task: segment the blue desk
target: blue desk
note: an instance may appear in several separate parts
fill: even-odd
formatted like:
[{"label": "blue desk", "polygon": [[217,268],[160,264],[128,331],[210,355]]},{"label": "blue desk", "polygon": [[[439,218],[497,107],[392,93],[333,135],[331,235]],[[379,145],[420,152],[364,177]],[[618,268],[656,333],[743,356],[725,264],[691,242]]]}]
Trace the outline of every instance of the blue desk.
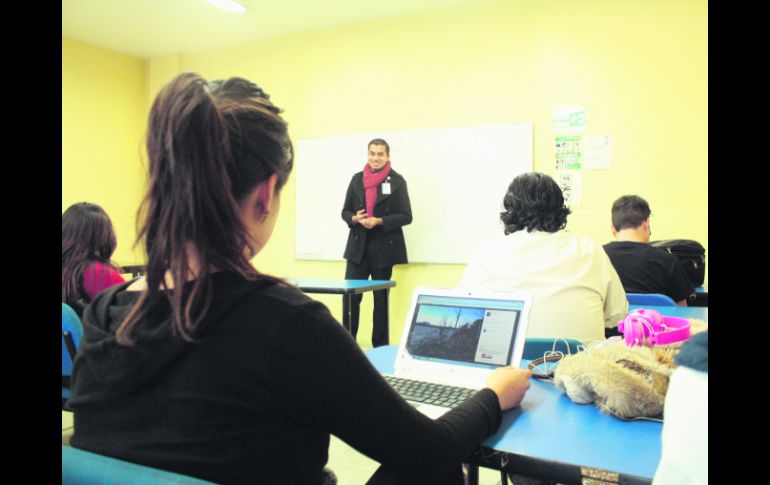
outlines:
[{"label": "blue desk", "polygon": [[343,326],[349,333],[351,330],[351,322],[352,295],[370,291],[385,290],[386,330],[385,328],[386,342],[389,334],[388,297],[388,289],[396,286],[396,282],[391,280],[331,280],[299,278],[291,278],[286,280],[296,286],[302,291],[306,293],[331,294],[338,294],[343,295],[343,299],[347,298],[347,304],[348,312],[343,314]]},{"label": "blue desk", "polygon": [[703,320],[708,324],[708,307],[690,307],[668,306],[633,305],[629,305],[629,311],[634,309],[643,308],[655,310],[666,316],[673,316],[687,318],[693,318]]},{"label": "blue desk", "polygon": [[[518,408],[505,412],[498,432],[486,439],[468,460],[470,464],[546,478],[565,484],[580,484],[585,477],[614,475],[617,482],[631,484],[649,484],[660,460],[662,423],[642,420],[628,422],[600,412],[593,404],[574,404],[562,390],[550,383],[533,379],[531,388]],[[366,351],[367,357],[381,373],[393,372],[393,364],[397,350],[397,346],[385,346]],[[522,367],[526,367],[528,361],[522,361]]]}]

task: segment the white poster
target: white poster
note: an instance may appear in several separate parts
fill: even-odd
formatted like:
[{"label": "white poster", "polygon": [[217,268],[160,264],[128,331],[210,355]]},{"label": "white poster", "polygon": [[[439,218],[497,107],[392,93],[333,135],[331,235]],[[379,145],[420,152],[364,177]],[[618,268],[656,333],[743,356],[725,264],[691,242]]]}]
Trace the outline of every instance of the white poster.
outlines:
[{"label": "white poster", "polygon": [[596,136],[583,136],[583,152],[586,169],[596,170],[610,169],[612,161],[612,147],[610,135],[600,135]]},{"label": "white poster", "polygon": [[579,171],[566,171],[557,173],[556,182],[562,190],[565,201],[565,205],[569,207],[581,204],[582,200],[582,186],[581,175]]}]

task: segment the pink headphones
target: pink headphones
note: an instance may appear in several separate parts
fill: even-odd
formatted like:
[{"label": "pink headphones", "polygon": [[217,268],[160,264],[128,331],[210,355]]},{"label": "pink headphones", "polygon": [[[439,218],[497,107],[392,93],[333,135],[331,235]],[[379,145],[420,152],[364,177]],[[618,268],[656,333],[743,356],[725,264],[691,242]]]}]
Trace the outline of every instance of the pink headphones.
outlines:
[{"label": "pink headphones", "polygon": [[690,321],[686,318],[663,316],[659,311],[641,308],[629,312],[624,319],[618,323],[618,331],[624,334],[624,340],[627,346],[656,345],[663,345],[686,340],[690,337]]}]

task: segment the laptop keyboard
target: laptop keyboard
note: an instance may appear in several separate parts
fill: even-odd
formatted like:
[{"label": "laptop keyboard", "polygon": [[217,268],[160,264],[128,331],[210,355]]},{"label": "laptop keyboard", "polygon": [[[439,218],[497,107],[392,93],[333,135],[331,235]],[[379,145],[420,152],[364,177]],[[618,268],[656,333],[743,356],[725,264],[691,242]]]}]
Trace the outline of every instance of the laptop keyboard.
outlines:
[{"label": "laptop keyboard", "polygon": [[407,379],[387,375],[383,375],[387,383],[407,401],[419,402],[421,403],[450,408],[454,408],[460,404],[466,399],[476,393],[477,391],[473,389],[433,383]]}]

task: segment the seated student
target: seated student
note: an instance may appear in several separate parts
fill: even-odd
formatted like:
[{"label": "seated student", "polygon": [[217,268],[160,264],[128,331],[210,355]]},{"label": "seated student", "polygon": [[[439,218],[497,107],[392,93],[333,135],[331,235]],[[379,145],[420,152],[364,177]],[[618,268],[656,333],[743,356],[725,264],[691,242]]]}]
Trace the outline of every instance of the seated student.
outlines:
[{"label": "seated student", "polygon": [[695,335],[683,345],[675,358],[675,362],[678,366],[671,375],[664,405],[664,420],[662,436],[661,458],[653,480],[653,485],[692,485],[708,483],[708,331]]},{"label": "seated student", "polygon": [[604,248],[619,276],[627,293],[657,293],[669,296],[680,306],[687,306],[687,298],[696,293],[678,257],[649,245],[651,232],[649,218],[651,211],[647,202],[637,195],[626,195],[617,199],[612,205],[612,233],[616,241],[605,244]]},{"label": "seated student", "polygon": [[125,281],[116,266],[109,261],[116,248],[116,237],[109,216],[99,205],[86,202],[72,204],[62,215],[62,302],[67,303],[81,316],[86,305],[104,289]]},{"label": "seated student", "polygon": [[524,290],[533,293],[533,303],[527,337],[572,338],[584,343],[605,339],[605,328],[615,327],[627,312],[627,300],[618,276],[600,245],[589,238],[572,234],[564,230],[570,210],[565,206],[562,192],[554,180],[546,174],[532,172],[517,176],[511,183],[503,200],[505,211],[499,214],[505,227],[504,234],[482,247],[470,261],[459,282],[460,287],[505,291]]},{"label": "seated student", "polygon": [[242,78],[208,82],[193,72],[178,75],[160,91],[151,109],[148,132],[149,186],[144,200],[139,237],[144,239],[148,259],[145,276],[102,292],[85,311],[83,343],[73,371],[74,390],[68,403],[74,413],[73,447],[220,483],[320,484],[335,483],[333,472],[326,470],[330,433],[382,464],[372,481],[393,480],[409,483],[462,483],[461,461],[500,426],[503,411],[518,406],[529,386],[529,371],[507,367],[494,370],[483,389],[436,421],[424,416],[393,391],[350,336],[324,306],[278,278],[259,273],[250,262],[269,241],[281,208],[281,192],[293,168],[293,145],[279,109],[258,86]]}]

